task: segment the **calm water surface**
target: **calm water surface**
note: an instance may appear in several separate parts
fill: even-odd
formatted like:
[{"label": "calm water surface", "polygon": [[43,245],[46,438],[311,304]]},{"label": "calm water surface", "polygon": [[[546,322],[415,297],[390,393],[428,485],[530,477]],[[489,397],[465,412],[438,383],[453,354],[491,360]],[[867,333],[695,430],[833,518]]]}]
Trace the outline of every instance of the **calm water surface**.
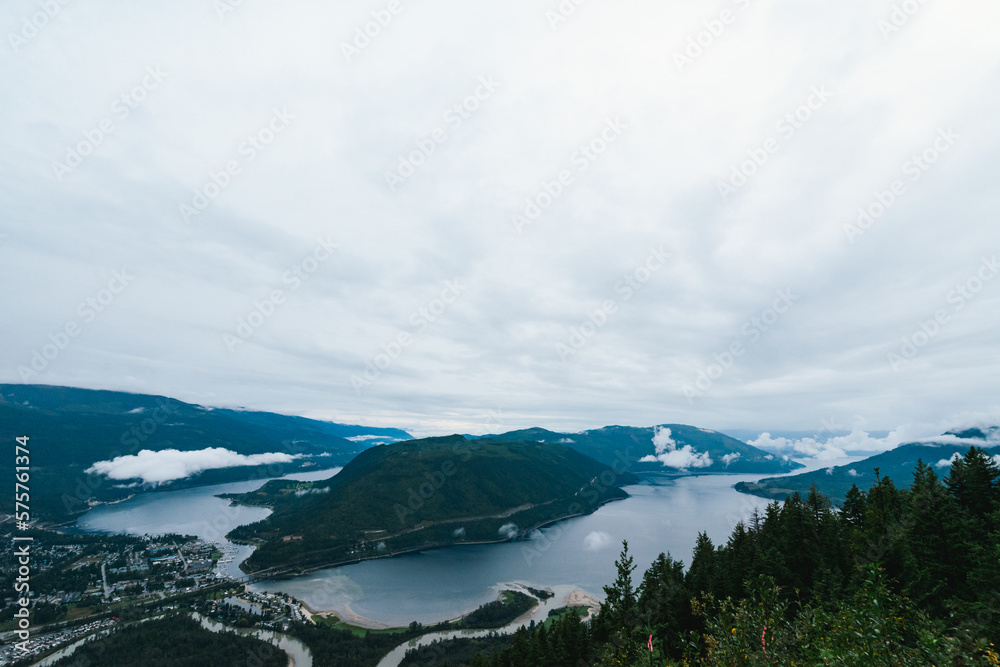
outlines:
[{"label": "calm water surface", "polygon": [[[758,474],[653,479],[626,489],[632,497],[606,505],[590,516],[576,518],[535,532],[527,538],[503,544],[453,547],[324,570],[293,579],[265,582],[252,586],[253,590],[290,593],[318,611],[335,611],[344,616],[398,627],[417,619],[426,624],[454,618],[494,599],[504,584],[516,582],[541,588],[554,586],[579,588],[602,599],[602,586],[616,578],[614,563],[624,538],[628,540],[640,574],[661,551],[689,563],[698,532],[705,531],[715,543],[724,542],[737,522],[767,504],[765,500],[736,492],[731,486],[741,480],[757,480]],[[269,509],[231,506],[215,494],[253,490],[263,483],[259,480],[143,495],[121,503],[96,508],[77,521],[81,531],[147,534],[171,532],[195,535],[218,544],[234,558],[225,568],[229,574],[241,576],[237,566],[252,549],[233,545],[223,538],[231,528],[265,518]],[[291,475],[292,479],[313,480],[329,478],[333,470]]]},{"label": "calm water surface", "polygon": [[[230,505],[228,500],[217,498],[216,494],[249,492],[261,487],[268,479],[207,486],[181,490],[142,494],[123,502],[96,507],[85,514],[76,523],[76,530],[91,533],[126,533],[139,535],[172,533],[193,535],[218,545],[232,562],[220,563],[220,572],[238,578],[244,575],[237,566],[251,554],[252,547],[236,545],[225,539],[225,535],[236,527],[264,519],[271,511],[266,508]],[[292,474],[283,479],[310,481],[326,479],[339,472],[340,468]]]},{"label": "calm water surface", "polygon": [[603,587],[616,577],[614,562],[626,538],[637,565],[637,578],[662,551],[688,563],[699,531],[705,531],[715,543],[724,542],[738,521],[747,519],[755,508],[763,509],[768,501],[739,493],[730,487],[738,481],[760,477],[726,475],[664,479],[625,488],[632,497],[606,505],[590,516],[577,518],[537,531],[526,539],[501,544],[452,547],[323,570],[294,579],[265,582],[252,586],[257,590],[288,593],[306,602],[314,610],[329,610],[398,627],[417,619],[426,624],[454,618],[494,599],[505,583],[516,582],[538,587],[573,586],[603,599]]}]

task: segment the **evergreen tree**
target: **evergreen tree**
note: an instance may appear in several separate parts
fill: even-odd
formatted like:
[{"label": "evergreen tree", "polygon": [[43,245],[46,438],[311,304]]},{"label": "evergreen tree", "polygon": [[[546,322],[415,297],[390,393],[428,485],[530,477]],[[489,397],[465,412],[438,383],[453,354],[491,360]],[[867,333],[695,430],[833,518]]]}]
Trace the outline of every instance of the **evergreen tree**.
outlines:
[{"label": "evergreen tree", "polygon": [[673,655],[679,655],[682,644],[681,636],[694,628],[689,601],[690,595],[686,586],[682,562],[673,560],[669,554],[661,553],[644,574],[639,590],[638,607],[640,611],[640,623],[644,631],[653,635],[657,644]]},{"label": "evergreen tree", "polygon": [[617,575],[615,582],[610,586],[604,586],[605,601],[602,605],[600,614],[611,644],[609,648],[609,655],[612,659],[629,660],[637,653],[638,630],[639,624],[637,601],[638,597],[632,579],[632,574],[636,568],[633,558],[629,554],[627,540],[623,540],[623,548],[616,563]]},{"label": "evergreen tree", "polygon": [[687,586],[693,593],[702,592],[716,592],[716,553],[713,543],[706,533],[702,532],[698,535],[692,558],[692,563],[687,575]]},{"label": "evergreen tree", "polygon": [[970,514],[978,526],[987,530],[994,528],[992,515],[1000,501],[1000,469],[991,457],[978,447],[971,447],[964,457],[953,460],[949,475],[945,482],[958,504]]},{"label": "evergreen tree", "polygon": [[905,522],[908,529],[905,573],[906,593],[917,602],[925,605],[937,615],[944,614],[943,602],[946,597],[966,594],[965,573],[969,570],[968,550],[962,548],[965,532],[961,512],[940,481],[936,473],[919,459],[909,493],[909,515]]}]

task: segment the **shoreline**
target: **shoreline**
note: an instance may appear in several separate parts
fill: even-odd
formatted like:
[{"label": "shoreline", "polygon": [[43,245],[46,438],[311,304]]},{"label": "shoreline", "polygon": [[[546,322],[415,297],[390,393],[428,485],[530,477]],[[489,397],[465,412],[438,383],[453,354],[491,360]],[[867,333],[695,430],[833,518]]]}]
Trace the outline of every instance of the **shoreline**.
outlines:
[{"label": "shoreline", "polygon": [[[307,567],[301,570],[282,572],[267,575],[267,569],[256,572],[247,572],[242,566],[246,559],[238,565],[239,570],[246,576],[258,581],[277,581],[306,575],[322,570],[346,566],[368,561],[389,558],[438,549],[453,547],[499,544],[516,541],[526,537],[537,530],[571,519],[592,514],[605,505],[618,501],[628,499],[629,495],[624,498],[612,498],[602,501],[589,512],[579,512],[561,517],[544,521],[521,531],[513,537],[485,541],[442,543],[420,546],[384,554],[364,556],[351,559]],[[227,537],[226,539],[234,544],[259,547],[260,544],[233,540]]]},{"label": "shoreline", "polygon": [[312,621],[312,617],[318,617],[325,618],[332,617],[337,619],[340,623],[350,627],[365,630],[388,630],[403,629],[387,625],[359,615],[350,609],[349,605],[345,605],[345,611],[334,610],[322,611],[318,612],[309,607],[302,599],[295,598],[301,607],[308,611],[310,616],[310,620],[315,624],[316,622]]},{"label": "shoreline", "polygon": [[[317,611],[304,601],[293,597],[296,601],[308,613],[310,622],[316,623],[311,617],[335,618],[341,623],[351,628],[369,631],[406,630],[406,626],[394,626],[362,616],[351,609],[349,604],[345,604],[343,609]],[[527,585],[517,582],[510,582],[498,585],[496,600],[502,600],[504,591],[514,591],[523,593],[535,599],[536,603],[532,608],[513,620],[497,628],[484,628],[483,631],[497,631],[510,626],[527,624],[551,598],[545,599],[538,598],[529,591]],[[588,606],[588,619],[592,616],[601,603],[594,595],[579,588],[575,588],[563,596],[562,603],[567,606]],[[482,606],[480,605],[442,623],[457,624]],[[454,628],[430,630],[426,633],[458,631],[464,629],[458,626]],[[440,622],[416,621],[429,628]],[[541,590],[555,594],[549,586]]]}]

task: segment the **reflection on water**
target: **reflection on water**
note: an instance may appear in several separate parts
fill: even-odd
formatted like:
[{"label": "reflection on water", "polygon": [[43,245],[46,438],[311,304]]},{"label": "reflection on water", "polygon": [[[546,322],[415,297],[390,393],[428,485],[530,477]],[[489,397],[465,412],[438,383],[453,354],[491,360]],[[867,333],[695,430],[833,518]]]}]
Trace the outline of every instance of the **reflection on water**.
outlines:
[{"label": "reflection on water", "polygon": [[233,628],[195,613],[193,615],[201,624],[205,628],[214,632],[232,631],[238,634],[252,636],[272,644],[281,649],[293,659],[295,667],[312,667],[312,656],[307,646],[299,640],[284,634],[274,632],[269,630],[241,628]]},{"label": "reflection on water", "polygon": [[527,618],[522,618],[498,630],[461,630],[430,633],[404,643],[389,653],[379,662],[378,667],[397,667],[404,657],[407,651],[422,646],[427,646],[435,641],[449,639],[457,637],[482,637],[494,632],[502,634],[508,634],[512,633],[522,626],[526,626],[532,621],[539,623],[544,622],[548,617],[550,610],[566,606],[565,597],[573,591],[573,586],[556,586],[551,588],[555,596],[542,602],[539,608]]},{"label": "reflection on water", "polygon": [[[626,489],[632,497],[606,505],[589,516],[575,518],[535,532],[528,538],[502,544],[453,547],[323,570],[293,579],[264,582],[251,586],[252,590],[289,593],[318,611],[335,611],[350,620],[400,626],[415,620],[428,624],[455,618],[495,598],[500,582],[521,582],[539,588],[569,585],[602,597],[602,587],[616,578],[614,563],[623,539],[628,540],[640,574],[661,551],[688,563],[699,531],[704,531],[717,543],[725,541],[738,520],[746,520],[755,508],[763,509],[767,501],[736,492],[731,486],[740,480],[755,480],[757,476],[728,475],[653,479]],[[79,528],[91,532],[127,532],[136,534],[174,532],[191,534],[232,547],[222,536],[236,526],[264,518],[268,509],[230,506],[214,494],[251,491],[263,483],[255,481],[142,495],[123,503],[96,508],[78,521]],[[242,546],[228,569],[235,576],[242,575],[236,566],[250,551]],[[330,471],[292,476],[298,479],[325,479]]]},{"label": "reflection on water", "polygon": [[[251,629],[239,629],[231,627],[204,617],[196,613],[192,613],[193,617],[197,619],[204,628],[213,632],[232,631],[238,634],[249,635],[270,643],[276,646],[286,653],[294,662],[294,667],[312,667],[312,656],[307,646],[299,640],[289,636],[267,630]],[[48,667],[64,657],[71,655],[84,643],[98,640],[108,635],[111,630],[96,633],[71,644],[41,660],[33,664],[32,667]],[[139,622],[146,622],[159,617],[153,617]]]},{"label": "reflection on water", "polygon": [[602,597],[602,587],[616,578],[614,563],[624,538],[628,540],[640,574],[660,552],[670,552],[675,558],[688,562],[699,531],[706,531],[715,542],[725,541],[738,520],[746,520],[755,508],[764,509],[767,501],[735,492],[732,485],[751,476],[706,476],[654,481],[626,488],[632,497],[606,505],[590,516],[577,518],[537,531],[526,539],[501,544],[452,547],[323,570],[294,579],[264,582],[252,586],[255,590],[285,592],[305,601],[314,610],[333,610],[350,619],[360,617],[392,626],[406,625],[415,619],[427,624],[455,618],[495,598],[498,582],[520,581],[535,587],[572,586]]},{"label": "reflection on water", "polygon": [[[237,565],[250,555],[252,547],[234,544],[225,539],[225,535],[236,527],[261,520],[271,512],[267,508],[229,505],[229,501],[214,496],[225,493],[243,493],[255,490],[268,481],[267,479],[207,486],[181,490],[142,494],[124,502],[96,507],[77,520],[76,529],[83,532],[100,533],[162,534],[169,533],[193,535],[220,546],[225,555],[218,571],[236,578],[243,576]],[[341,470],[337,469],[292,474],[284,478],[305,481],[327,479]]]}]

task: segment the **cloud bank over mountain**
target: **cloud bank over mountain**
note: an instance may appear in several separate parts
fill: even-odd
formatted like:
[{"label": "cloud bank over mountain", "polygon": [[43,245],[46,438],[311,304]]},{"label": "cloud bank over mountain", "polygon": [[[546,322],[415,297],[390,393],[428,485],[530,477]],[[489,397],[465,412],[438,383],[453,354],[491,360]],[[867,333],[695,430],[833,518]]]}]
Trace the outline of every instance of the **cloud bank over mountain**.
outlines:
[{"label": "cloud bank over mountain", "polygon": [[189,477],[207,470],[245,466],[251,466],[290,462],[299,456],[282,453],[268,453],[248,455],[242,455],[224,448],[215,447],[192,451],[181,451],[174,449],[167,449],[158,451],[142,450],[136,454],[116,457],[112,460],[95,462],[86,472],[93,474],[104,475],[113,480],[124,480],[139,479],[146,484],[159,484]]},{"label": "cloud bank over mountain", "polygon": [[692,468],[704,468],[712,465],[713,461],[707,452],[697,453],[691,445],[685,445],[679,449],[671,436],[671,428],[656,427],[655,433],[652,441],[655,448],[655,454],[646,456],[640,459],[640,462],[660,462],[665,467],[686,470]]}]

